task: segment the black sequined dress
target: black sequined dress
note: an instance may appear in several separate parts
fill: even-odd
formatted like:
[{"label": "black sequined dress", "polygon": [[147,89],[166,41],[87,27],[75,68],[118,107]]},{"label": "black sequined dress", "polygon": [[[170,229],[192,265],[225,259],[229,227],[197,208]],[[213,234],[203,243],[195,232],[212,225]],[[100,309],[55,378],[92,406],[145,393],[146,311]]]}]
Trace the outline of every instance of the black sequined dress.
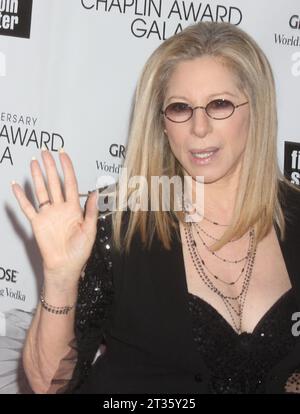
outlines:
[{"label": "black sequined dress", "polygon": [[190,293],[189,307],[193,323],[193,334],[199,351],[205,360],[212,373],[210,384],[210,392],[220,394],[252,394],[265,392],[264,385],[266,376],[270,370],[294,348],[297,338],[291,334],[291,316],[298,308],[291,288],[271,307],[258,323],[252,333],[245,332],[238,334],[218,312],[209,303]]},{"label": "black sequined dress", "polygon": [[[67,392],[84,393],[148,393],[199,393],[230,394],[265,393],[267,389],[277,389],[273,392],[300,392],[300,358],[299,347],[300,333],[292,334],[292,315],[300,315],[298,283],[299,269],[298,236],[295,227],[299,217],[289,213],[291,217],[286,243],[282,246],[285,260],[292,282],[292,288],[280,297],[259,321],[252,333],[237,334],[228,322],[207,302],[185,290],[186,286],[183,280],[184,266],[180,242],[174,245],[174,249],[168,253],[156,244],[148,255],[140,252],[139,242],[135,246],[133,255],[114,272],[116,262],[112,260],[111,223],[107,217],[99,216],[96,240],[79,286],[79,293],[76,314],[76,335],[77,361],[72,380],[69,384]],[[95,361],[95,356],[101,343],[107,343],[107,350]],[[297,197],[291,204],[299,212],[300,201]],[[113,324],[113,335],[110,329]]]}]

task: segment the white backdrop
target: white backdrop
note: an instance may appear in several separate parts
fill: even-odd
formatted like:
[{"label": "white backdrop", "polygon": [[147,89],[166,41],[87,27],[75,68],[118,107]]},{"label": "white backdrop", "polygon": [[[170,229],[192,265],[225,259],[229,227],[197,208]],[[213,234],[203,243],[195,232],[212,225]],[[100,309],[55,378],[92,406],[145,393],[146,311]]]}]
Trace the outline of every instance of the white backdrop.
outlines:
[{"label": "white backdrop", "polygon": [[[285,141],[292,142],[292,148],[300,149],[299,114],[300,70],[300,13],[299,0],[279,0],[272,2],[265,0],[230,0],[201,2],[196,0],[33,0],[31,19],[29,14],[31,0],[0,0],[0,176],[1,182],[0,203],[1,207],[0,226],[0,348],[5,348],[10,324],[23,327],[18,334],[22,338],[31,315],[20,311],[31,312],[36,304],[42,273],[40,257],[29,224],[19,208],[10,188],[10,181],[15,180],[24,186],[29,196],[32,196],[31,179],[29,165],[32,155],[40,159],[40,149],[44,141],[57,159],[57,151],[62,145],[71,156],[77,172],[80,192],[84,193],[94,188],[98,177],[104,174],[118,175],[118,170],[123,160],[122,153],[126,143],[132,99],[137,78],[147,57],[163,40],[191,23],[201,20],[224,20],[236,24],[253,36],[268,56],[274,71],[277,86],[279,119],[278,149],[280,165],[283,170]],[[0,374],[12,368],[2,355],[0,363]],[[23,24],[28,26],[23,38],[17,31]],[[0,388],[0,392],[16,392],[14,386]],[[300,172],[300,164],[295,169]]]}]

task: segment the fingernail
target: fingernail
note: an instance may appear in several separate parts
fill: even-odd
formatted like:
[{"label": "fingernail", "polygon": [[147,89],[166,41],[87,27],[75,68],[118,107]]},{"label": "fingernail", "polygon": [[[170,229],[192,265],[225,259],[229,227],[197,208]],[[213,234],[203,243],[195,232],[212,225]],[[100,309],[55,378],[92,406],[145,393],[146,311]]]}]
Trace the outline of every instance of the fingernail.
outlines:
[{"label": "fingernail", "polygon": [[43,152],[47,151],[47,148],[43,146],[41,149]]},{"label": "fingernail", "polygon": [[17,183],[15,182],[17,181],[13,180],[11,181],[11,185],[13,185]]},{"label": "fingernail", "polygon": [[64,148],[62,146],[59,150],[60,153],[64,153]]},{"label": "fingernail", "polygon": [[36,160],[36,157],[33,156],[31,159],[34,160]]}]

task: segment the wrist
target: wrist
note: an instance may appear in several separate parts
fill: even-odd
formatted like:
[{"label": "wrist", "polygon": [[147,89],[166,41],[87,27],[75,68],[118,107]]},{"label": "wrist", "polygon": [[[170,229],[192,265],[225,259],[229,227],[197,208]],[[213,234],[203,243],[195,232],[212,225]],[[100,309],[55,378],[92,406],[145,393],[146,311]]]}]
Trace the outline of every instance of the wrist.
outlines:
[{"label": "wrist", "polygon": [[80,279],[80,272],[55,272],[44,270],[44,288],[59,293],[65,293],[75,291],[77,291],[79,279]]},{"label": "wrist", "polygon": [[54,314],[61,314],[65,315],[69,313],[75,307],[77,299],[77,289],[65,289],[63,290],[59,289],[55,289],[51,286],[50,288],[44,285],[41,290],[40,295],[40,300],[42,308],[48,312]]},{"label": "wrist", "polygon": [[41,290],[42,295],[48,303],[50,303],[54,306],[72,306],[77,299],[78,291],[78,283],[69,283],[63,280],[57,282],[52,280],[50,281],[45,278],[43,286]]},{"label": "wrist", "polygon": [[55,314],[64,315],[68,314],[73,308],[74,308],[75,304],[71,305],[58,306],[54,306],[54,305],[47,302],[45,298],[44,291],[44,289],[42,289],[40,295],[40,300],[42,308],[44,308],[47,312]]}]

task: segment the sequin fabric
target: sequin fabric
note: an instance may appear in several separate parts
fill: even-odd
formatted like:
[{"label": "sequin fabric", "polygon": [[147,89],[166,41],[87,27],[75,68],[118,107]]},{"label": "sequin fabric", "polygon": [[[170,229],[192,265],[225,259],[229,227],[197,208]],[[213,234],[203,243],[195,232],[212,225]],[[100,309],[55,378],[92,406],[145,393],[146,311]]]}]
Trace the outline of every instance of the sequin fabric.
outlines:
[{"label": "sequin fabric", "polygon": [[87,376],[91,367],[95,355],[101,343],[105,342],[105,334],[110,317],[110,313],[114,294],[113,289],[112,263],[111,252],[111,224],[109,216],[99,215],[97,225],[97,236],[90,257],[80,278],[78,292],[78,297],[75,320],[75,331],[78,353],[78,360],[69,390],[79,387]]},{"label": "sequin fabric", "polygon": [[[190,315],[192,319],[193,335],[197,349],[212,373],[212,377],[209,387],[211,393],[224,394],[264,393],[264,385],[267,374],[275,365],[289,353],[296,344],[297,338],[291,334],[291,315],[298,310],[294,296],[290,290],[278,300],[259,322],[252,334],[244,333],[238,335],[223,317],[210,305],[196,296],[189,294],[188,299]],[[111,221],[109,216],[100,215],[97,224],[97,237],[88,261],[79,283],[79,291],[76,312],[76,344],[78,356],[73,378],[70,382],[67,392],[72,392],[80,387],[88,375],[100,343],[105,342],[105,334],[108,329],[114,294],[113,283],[113,266],[111,252]],[[293,374],[287,383],[285,392],[296,392],[299,387],[299,374]]]},{"label": "sequin fabric", "polygon": [[229,324],[210,304],[189,292],[189,307],[191,314],[193,326],[193,335],[198,349],[212,373],[212,378],[210,384],[210,392],[214,394],[249,394],[264,393],[266,377],[270,370],[290,352],[296,344],[297,338],[291,334],[291,314],[297,310],[296,300],[290,289],[271,307],[258,323],[252,333],[243,332],[239,336]]}]

